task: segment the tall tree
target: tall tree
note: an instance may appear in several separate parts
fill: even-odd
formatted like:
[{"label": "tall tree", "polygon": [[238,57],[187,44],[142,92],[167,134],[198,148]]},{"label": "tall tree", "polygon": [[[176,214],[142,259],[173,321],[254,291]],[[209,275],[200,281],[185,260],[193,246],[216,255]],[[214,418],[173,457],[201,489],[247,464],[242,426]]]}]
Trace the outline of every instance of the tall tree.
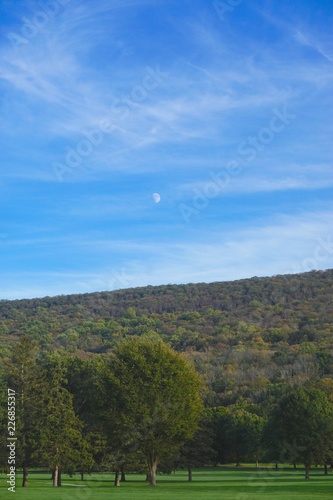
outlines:
[{"label": "tall tree", "polygon": [[38,389],[40,382],[40,370],[37,362],[39,353],[39,348],[36,342],[26,335],[23,335],[13,348],[11,357],[9,361],[5,363],[7,378],[7,383],[9,388],[15,390],[16,400],[16,433],[20,444],[17,450],[18,454],[17,458],[22,467],[23,473],[22,487],[28,487],[28,467],[31,463],[33,459],[32,454],[35,445],[34,436],[36,425],[34,418],[36,414],[35,408],[39,405],[38,396]]},{"label": "tall tree", "polygon": [[263,453],[262,446],[262,436],[265,419],[247,410],[245,405],[236,405],[228,407],[219,407],[208,409],[215,438],[215,446],[219,462],[224,463],[234,461],[238,467],[243,460],[255,460],[257,465]]},{"label": "tall tree", "polygon": [[180,451],[179,463],[187,468],[188,472],[188,481],[192,482],[192,469],[195,467],[200,467],[210,465],[216,462],[217,454],[214,448],[214,431],[207,414],[205,414],[199,422],[199,427],[192,438],[184,444]]},{"label": "tall tree", "polygon": [[[100,415],[101,405],[98,398],[100,394],[95,390],[98,386],[98,381],[102,374],[104,364],[99,356],[95,356],[87,361],[76,356],[72,355],[64,358],[66,374],[65,387],[73,397],[73,405],[75,413],[79,417],[83,424],[83,432],[87,442],[89,443],[91,452],[96,463],[101,463],[103,456],[107,451],[105,444],[105,434],[103,431]],[[84,478],[84,472],[90,472],[91,465],[90,461],[82,460],[80,466],[81,477]]]},{"label": "tall tree", "polygon": [[317,389],[310,388],[298,388],[291,391],[281,398],[272,413],[269,424],[277,430],[275,434],[275,445],[279,451],[280,456],[285,459],[289,459],[291,463],[302,462],[305,466],[305,478],[309,480],[310,469],[311,465],[316,464],[324,465],[328,457],[332,455],[333,445],[333,406],[330,402],[325,393]]},{"label": "tall tree", "polygon": [[40,403],[36,415],[38,446],[34,454],[41,466],[53,470],[53,486],[60,486],[59,476],[62,470],[69,469],[73,470],[82,468],[86,470],[92,465],[93,461],[89,445],[82,435],[83,424],[74,411],[72,394],[64,387],[66,367],[64,361],[57,352],[46,355],[44,359],[44,378],[40,388]]},{"label": "tall tree", "polygon": [[115,351],[114,357],[110,362],[105,388],[105,401],[112,434],[117,434],[119,444],[123,446],[124,450],[139,451],[146,457],[149,474],[149,482],[151,486],[156,486],[156,469],[160,460],[176,453],[180,446],[193,436],[198,426],[198,422],[203,408],[200,392],[201,388],[201,382],[193,367],[189,363],[184,356],[174,351],[159,339],[154,340],[133,337],[119,344]]}]

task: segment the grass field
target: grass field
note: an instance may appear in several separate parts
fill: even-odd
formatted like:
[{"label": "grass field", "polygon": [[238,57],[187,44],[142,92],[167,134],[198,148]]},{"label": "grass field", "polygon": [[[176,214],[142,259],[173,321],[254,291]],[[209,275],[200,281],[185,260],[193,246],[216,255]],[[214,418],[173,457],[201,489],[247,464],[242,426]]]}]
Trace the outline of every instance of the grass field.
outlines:
[{"label": "grass field", "polygon": [[139,500],[153,499],[160,500],[215,500],[219,499],[234,500],[254,500],[258,498],[286,500],[292,499],[307,500],[318,498],[331,500],[333,495],[333,476],[331,472],[325,477],[321,469],[315,469],[309,481],[304,481],[303,468],[296,471],[289,469],[280,470],[268,469],[257,470],[249,468],[234,469],[229,468],[203,469],[194,471],[193,482],[188,484],[186,471],[180,471],[175,474],[158,476],[158,486],[154,488],[149,487],[144,481],[144,476],[128,475],[126,483],[122,483],[118,489],[113,486],[113,476],[109,474],[96,474],[88,477],[85,481],[81,482],[79,474],[72,477],[64,475],[62,479],[63,486],[59,488],[52,488],[49,474],[31,473],[29,477],[29,487],[24,489],[20,487],[21,475],[17,474],[17,486],[15,494],[7,491],[6,478],[2,473],[0,477],[0,497],[31,500],[46,500],[50,499],[73,500],[97,500],[102,499]]}]

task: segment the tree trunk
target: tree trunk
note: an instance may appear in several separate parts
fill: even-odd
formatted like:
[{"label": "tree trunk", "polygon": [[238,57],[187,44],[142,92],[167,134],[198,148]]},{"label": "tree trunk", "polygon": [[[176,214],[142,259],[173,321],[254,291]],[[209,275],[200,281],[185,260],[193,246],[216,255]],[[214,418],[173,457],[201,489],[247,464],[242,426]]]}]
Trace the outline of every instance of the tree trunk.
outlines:
[{"label": "tree trunk", "polygon": [[115,472],[115,475],[114,486],[119,487],[120,485],[120,472],[118,468]]},{"label": "tree trunk", "polygon": [[256,469],[260,468],[259,467],[259,463],[257,459],[256,461]]},{"label": "tree trunk", "polygon": [[57,485],[59,487],[61,487],[61,469],[59,468],[58,472],[58,476]]},{"label": "tree trunk", "polygon": [[310,464],[305,464],[305,468],[306,472],[305,474],[305,478],[307,481],[310,477]]},{"label": "tree trunk", "polygon": [[188,467],[188,481],[191,482],[192,482],[192,469],[190,465]]},{"label": "tree trunk", "polygon": [[58,486],[58,474],[59,470],[58,465],[54,468],[53,473],[53,486],[56,487]]},{"label": "tree trunk", "polygon": [[81,474],[81,481],[84,481],[84,472],[79,473]]},{"label": "tree trunk", "polygon": [[275,463],[275,469],[278,469],[278,463]]},{"label": "tree trunk", "polygon": [[22,487],[28,487],[28,468],[26,464],[24,464],[23,467],[23,474]]},{"label": "tree trunk", "polygon": [[157,460],[151,460],[151,462],[149,462],[149,475],[148,473],[149,478],[149,482],[150,486],[156,486],[156,476],[157,464]]},{"label": "tree trunk", "polygon": [[324,474],[327,475],[328,475],[328,466],[325,462],[324,469]]},{"label": "tree trunk", "polygon": [[297,470],[297,465],[295,462],[293,465],[293,469],[296,470]]},{"label": "tree trunk", "polygon": [[123,466],[121,469],[121,477],[120,481],[122,482],[126,482],[126,479],[125,470]]}]

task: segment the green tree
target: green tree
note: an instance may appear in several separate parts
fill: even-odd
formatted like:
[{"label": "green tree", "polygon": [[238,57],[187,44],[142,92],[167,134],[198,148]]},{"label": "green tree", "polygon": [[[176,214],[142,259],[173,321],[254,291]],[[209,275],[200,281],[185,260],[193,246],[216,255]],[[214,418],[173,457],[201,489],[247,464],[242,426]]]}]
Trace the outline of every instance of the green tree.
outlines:
[{"label": "green tree", "polygon": [[287,459],[292,463],[302,462],[305,466],[305,478],[309,480],[310,469],[311,465],[325,465],[327,457],[332,456],[333,444],[333,407],[325,393],[317,389],[309,388],[298,388],[291,391],[282,397],[273,411],[269,423],[270,426],[276,429],[274,436],[275,446],[279,451],[280,461]]},{"label": "green tree", "polygon": [[246,418],[245,422],[247,427],[247,441],[248,447],[247,454],[247,458],[252,461],[253,459],[256,463],[256,467],[258,468],[259,462],[262,458],[264,453],[263,442],[263,433],[266,420],[262,417],[258,415],[253,413],[247,412]]},{"label": "green tree", "polygon": [[[104,364],[99,355],[87,360],[82,359],[77,356],[72,355],[64,358],[65,370],[65,388],[73,397],[73,405],[75,413],[83,423],[83,432],[92,454],[95,462],[99,463],[103,460],[103,456],[107,451],[105,445],[105,437],[100,416],[100,411],[101,405],[98,398],[99,394],[97,390],[98,382],[102,375]],[[83,481],[85,472],[90,472],[91,466],[91,460],[82,460],[83,456],[78,467]]]},{"label": "green tree", "polygon": [[212,408],[208,410],[214,434],[214,443],[218,459],[220,463],[225,463],[234,461],[238,467],[243,460],[255,460],[257,465],[263,453],[262,446],[262,436],[264,425],[264,418],[247,410],[245,405],[235,405],[233,406]]},{"label": "green tree", "polygon": [[175,352],[168,346],[160,340],[153,340],[134,337],[119,344],[115,351],[114,357],[110,363],[106,386],[105,402],[107,406],[107,414],[111,427],[112,436],[118,435],[118,444],[124,449],[132,452],[136,450],[144,454],[148,467],[150,485],[156,486],[156,468],[161,459],[174,455],[183,443],[192,437],[196,430],[203,407],[200,394],[201,382],[193,367],[189,363],[183,355]]},{"label": "green tree", "polygon": [[64,386],[66,382],[65,375],[66,369],[64,361],[58,353],[50,353],[44,359],[44,375],[39,394],[39,405],[36,409],[36,420],[37,427],[36,431],[38,446],[33,455],[38,459],[39,465],[53,471],[53,486],[61,485],[60,477],[61,471],[79,469],[87,470],[93,462],[89,444],[82,436],[83,424],[74,411],[73,396]]},{"label": "green tree", "polygon": [[22,466],[23,474],[22,487],[28,487],[28,468],[33,460],[32,454],[35,445],[34,438],[34,431],[36,427],[36,423],[34,417],[36,414],[35,408],[39,405],[38,396],[38,389],[40,382],[40,370],[37,362],[38,358],[39,350],[37,343],[26,335],[23,335],[13,348],[11,358],[5,365],[6,369],[7,382],[8,388],[15,390],[16,402],[16,432],[19,444],[17,451],[17,461]]},{"label": "green tree", "polygon": [[214,430],[206,412],[201,419],[197,430],[192,438],[184,444],[180,451],[179,463],[187,468],[188,472],[188,481],[192,482],[192,468],[206,466],[216,463],[217,454],[214,448]]}]

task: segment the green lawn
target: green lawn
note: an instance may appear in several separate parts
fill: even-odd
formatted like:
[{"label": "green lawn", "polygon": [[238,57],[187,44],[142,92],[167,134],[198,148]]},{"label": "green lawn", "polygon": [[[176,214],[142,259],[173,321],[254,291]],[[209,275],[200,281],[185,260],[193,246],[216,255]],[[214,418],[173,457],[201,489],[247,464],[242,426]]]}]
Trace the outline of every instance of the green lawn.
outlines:
[{"label": "green lawn", "polygon": [[258,471],[248,468],[236,469],[225,468],[221,469],[194,470],[193,483],[187,483],[187,475],[184,470],[171,475],[158,475],[158,487],[152,489],[143,481],[144,477],[136,475],[127,475],[127,483],[122,483],[121,488],[114,488],[113,483],[113,476],[106,474],[87,476],[87,481],[81,482],[79,474],[73,477],[63,476],[61,488],[52,488],[49,474],[31,473],[29,489],[20,488],[21,475],[17,475],[17,486],[15,496],[7,490],[5,474],[0,475],[0,498],[10,498],[32,500],[45,500],[58,498],[62,500],[97,500],[101,499],[140,500],[152,499],[161,500],[215,500],[219,499],[234,500],[277,499],[286,500],[292,499],[309,500],[315,498],[332,499],[333,491],[333,476],[331,472],[325,477],[321,469],[314,470],[309,481],[305,481],[303,470],[294,471],[285,469],[276,471],[272,469]]}]

